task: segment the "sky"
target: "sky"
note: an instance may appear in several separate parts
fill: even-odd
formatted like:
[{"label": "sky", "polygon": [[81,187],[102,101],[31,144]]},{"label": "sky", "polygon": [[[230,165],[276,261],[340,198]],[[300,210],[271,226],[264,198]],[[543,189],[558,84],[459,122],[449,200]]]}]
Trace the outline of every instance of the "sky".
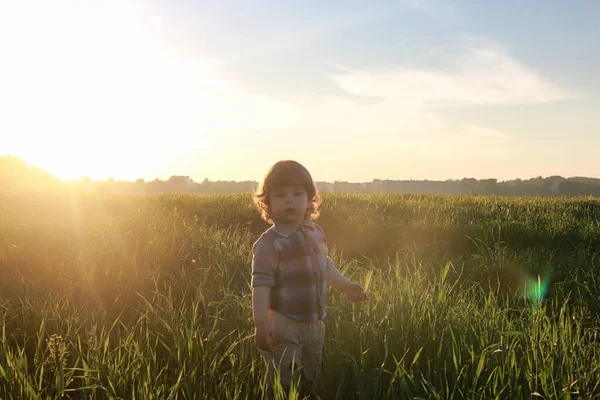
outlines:
[{"label": "sky", "polygon": [[275,161],[293,158],[306,166],[317,181],[370,181],[374,179],[460,179],[464,177],[510,179],[552,175],[600,177],[600,118],[595,114],[600,108],[600,24],[600,1],[464,1],[419,0],[322,2],[310,0],[303,1],[63,0],[0,0],[0,154],[14,154],[62,179],[166,179],[173,175],[186,175],[195,180],[259,180]]}]

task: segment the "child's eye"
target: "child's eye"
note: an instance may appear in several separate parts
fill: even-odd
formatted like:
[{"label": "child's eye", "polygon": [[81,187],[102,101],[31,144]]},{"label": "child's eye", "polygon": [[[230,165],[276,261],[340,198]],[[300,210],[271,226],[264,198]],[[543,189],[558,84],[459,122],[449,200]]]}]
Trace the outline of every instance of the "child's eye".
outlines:
[{"label": "child's eye", "polygon": [[273,195],[275,198],[279,198],[283,196],[283,194],[281,193],[273,193]]},{"label": "child's eye", "polygon": [[294,192],[294,195],[297,196],[302,196],[303,194],[303,192],[299,191]]}]

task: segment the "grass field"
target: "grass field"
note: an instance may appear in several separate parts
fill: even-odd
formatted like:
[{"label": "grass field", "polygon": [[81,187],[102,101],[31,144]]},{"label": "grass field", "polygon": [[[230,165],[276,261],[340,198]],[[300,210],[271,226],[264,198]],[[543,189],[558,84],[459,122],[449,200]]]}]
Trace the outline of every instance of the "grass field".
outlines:
[{"label": "grass field", "polygon": [[[349,304],[333,290],[329,295],[322,391],[323,399],[580,399],[600,398],[600,201],[590,199],[516,198],[397,195],[325,195],[320,223],[326,232],[332,257],[341,271],[367,288],[372,298],[365,304]],[[266,370],[253,343],[250,279],[251,245],[268,225],[261,221],[248,195],[203,196],[110,197],[57,194],[41,195],[3,195],[0,199],[0,399],[76,398],[81,399],[256,399],[260,395]]]}]

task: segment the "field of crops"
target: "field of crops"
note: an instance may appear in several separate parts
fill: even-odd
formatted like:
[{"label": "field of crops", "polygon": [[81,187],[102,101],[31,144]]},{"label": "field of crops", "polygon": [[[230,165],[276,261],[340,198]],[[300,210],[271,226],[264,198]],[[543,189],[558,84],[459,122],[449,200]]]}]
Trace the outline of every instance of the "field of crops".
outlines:
[{"label": "field of crops", "polygon": [[[375,195],[325,195],[320,224],[326,232],[332,257],[341,271],[367,288],[371,298],[367,303],[351,304],[335,291],[330,291],[321,392],[323,399],[580,399],[600,398],[600,201],[591,199],[511,198],[461,196]],[[109,197],[49,193],[44,195],[0,195],[0,399],[255,399],[261,396],[266,369],[253,343],[250,278],[251,245],[267,226],[254,209],[249,195],[195,196]]]}]

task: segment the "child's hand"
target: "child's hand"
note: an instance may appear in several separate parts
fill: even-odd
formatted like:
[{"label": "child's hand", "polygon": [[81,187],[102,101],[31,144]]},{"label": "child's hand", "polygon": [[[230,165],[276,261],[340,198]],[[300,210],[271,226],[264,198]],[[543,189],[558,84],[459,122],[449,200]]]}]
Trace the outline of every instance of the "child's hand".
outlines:
[{"label": "child's hand", "polygon": [[359,283],[355,282],[350,282],[346,288],[344,292],[347,298],[351,302],[355,302],[367,300],[369,298],[367,294]]},{"label": "child's hand", "polygon": [[263,326],[256,326],[255,331],[255,343],[258,348],[272,353],[273,349],[272,348],[275,343],[272,337],[272,331],[271,327],[268,323]]}]

